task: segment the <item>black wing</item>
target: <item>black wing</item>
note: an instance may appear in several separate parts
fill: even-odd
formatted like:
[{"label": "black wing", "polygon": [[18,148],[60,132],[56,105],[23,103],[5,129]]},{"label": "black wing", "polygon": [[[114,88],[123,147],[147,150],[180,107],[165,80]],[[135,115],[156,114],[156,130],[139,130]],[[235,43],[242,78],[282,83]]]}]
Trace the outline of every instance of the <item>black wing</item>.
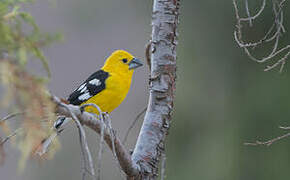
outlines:
[{"label": "black wing", "polygon": [[106,88],[105,80],[109,77],[109,73],[102,70],[100,70],[94,73],[84,82],[72,93],[70,95],[68,99],[69,103],[75,105],[79,105],[86,101]]}]

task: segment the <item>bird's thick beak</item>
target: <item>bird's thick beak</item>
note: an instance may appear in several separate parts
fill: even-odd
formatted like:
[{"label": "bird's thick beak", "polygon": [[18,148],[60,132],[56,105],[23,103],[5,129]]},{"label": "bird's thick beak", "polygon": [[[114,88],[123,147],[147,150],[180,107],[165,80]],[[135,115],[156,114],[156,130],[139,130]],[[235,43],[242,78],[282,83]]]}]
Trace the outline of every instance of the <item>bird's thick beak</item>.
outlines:
[{"label": "bird's thick beak", "polygon": [[132,70],[130,69],[135,69],[143,65],[143,64],[139,59],[135,58],[133,58],[129,64],[129,69]]}]

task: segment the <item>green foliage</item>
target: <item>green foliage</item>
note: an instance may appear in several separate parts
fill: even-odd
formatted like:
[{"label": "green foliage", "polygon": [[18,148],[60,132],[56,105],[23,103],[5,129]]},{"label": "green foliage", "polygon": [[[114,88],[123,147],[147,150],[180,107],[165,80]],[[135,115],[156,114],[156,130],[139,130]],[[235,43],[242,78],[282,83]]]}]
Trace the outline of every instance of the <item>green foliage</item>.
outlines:
[{"label": "green foliage", "polygon": [[40,60],[44,68],[47,72],[48,76],[50,76],[50,73],[47,60],[43,54],[41,48],[49,44],[55,40],[62,38],[58,33],[53,35],[45,33],[41,33],[33,17],[29,13],[21,11],[21,4],[31,2],[30,0],[1,0],[0,3],[0,52],[3,56],[3,53],[8,53],[8,56],[13,58],[17,64],[24,68],[26,66],[28,59],[36,58]]},{"label": "green foliage", "polygon": [[[53,121],[55,118],[54,109],[54,105],[51,101],[47,92],[46,83],[43,79],[49,79],[50,74],[48,62],[41,49],[52,42],[61,38],[59,34],[52,35],[47,33],[42,33],[36,23],[33,17],[27,12],[21,11],[21,6],[25,3],[30,3],[33,1],[27,0],[0,0],[0,82],[6,91],[1,102],[0,107],[9,107],[21,112],[24,112],[20,127],[22,130],[17,137],[17,144],[22,154],[21,160],[19,166],[23,170],[27,158],[35,153],[40,146],[43,139],[47,137],[51,132],[51,128]],[[33,75],[26,70],[27,62],[33,59],[37,59],[42,64],[48,75],[48,78]],[[0,127],[2,131],[9,135],[7,124],[1,122]],[[0,155],[0,159],[4,159],[1,156],[2,152]],[[3,151],[0,146],[0,152]],[[50,153],[47,157],[51,157]]]}]

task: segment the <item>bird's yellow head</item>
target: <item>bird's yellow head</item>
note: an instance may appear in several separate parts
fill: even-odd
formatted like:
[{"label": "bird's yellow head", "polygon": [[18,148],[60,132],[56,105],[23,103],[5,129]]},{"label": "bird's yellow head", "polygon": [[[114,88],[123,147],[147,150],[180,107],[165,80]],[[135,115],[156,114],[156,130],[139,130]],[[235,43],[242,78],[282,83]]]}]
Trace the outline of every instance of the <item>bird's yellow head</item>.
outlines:
[{"label": "bird's yellow head", "polygon": [[102,69],[107,72],[114,72],[121,73],[132,74],[134,70],[135,69],[143,65],[141,61],[129,53],[123,50],[116,50],[108,57]]}]

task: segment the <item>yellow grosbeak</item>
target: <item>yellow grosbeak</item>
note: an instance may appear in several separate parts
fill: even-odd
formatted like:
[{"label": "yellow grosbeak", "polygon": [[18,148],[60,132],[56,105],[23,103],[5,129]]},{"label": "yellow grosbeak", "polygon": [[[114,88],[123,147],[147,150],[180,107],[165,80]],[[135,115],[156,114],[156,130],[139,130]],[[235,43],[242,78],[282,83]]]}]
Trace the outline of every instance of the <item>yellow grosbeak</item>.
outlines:
[{"label": "yellow grosbeak", "polygon": [[[117,50],[110,55],[106,60],[104,66],[99,70],[94,73],[90,76],[79,86],[70,94],[67,100],[70,104],[76,105],[80,105],[92,103],[98,105],[103,112],[111,113],[111,112],[120,105],[125,98],[130,88],[131,83],[134,70],[139,67],[142,66],[142,62],[129,53],[123,50]],[[94,107],[90,106],[85,108],[85,111],[97,114],[99,114],[98,110]],[[61,118],[56,121],[55,126],[57,129],[62,124],[65,118]]]}]

